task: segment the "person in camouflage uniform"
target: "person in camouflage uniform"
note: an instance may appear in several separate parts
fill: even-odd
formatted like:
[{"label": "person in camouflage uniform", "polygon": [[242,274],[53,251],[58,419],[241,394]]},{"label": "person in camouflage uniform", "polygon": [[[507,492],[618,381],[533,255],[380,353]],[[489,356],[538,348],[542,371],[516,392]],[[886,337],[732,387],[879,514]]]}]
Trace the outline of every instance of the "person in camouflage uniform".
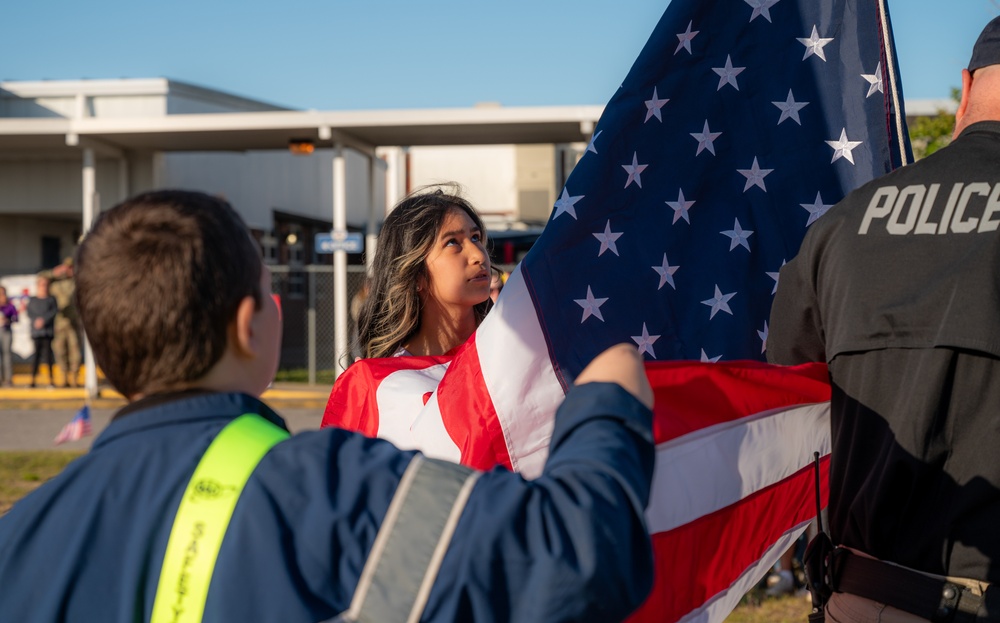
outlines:
[{"label": "person in camouflage uniform", "polygon": [[39,274],[50,279],[50,293],[58,302],[58,313],[55,319],[54,334],[52,345],[56,363],[65,375],[64,385],[68,387],[77,387],[79,370],[81,363],[81,351],[77,315],[74,300],[75,287],[72,258],[66,258],[63,263],[49,271],[45,271]]}]

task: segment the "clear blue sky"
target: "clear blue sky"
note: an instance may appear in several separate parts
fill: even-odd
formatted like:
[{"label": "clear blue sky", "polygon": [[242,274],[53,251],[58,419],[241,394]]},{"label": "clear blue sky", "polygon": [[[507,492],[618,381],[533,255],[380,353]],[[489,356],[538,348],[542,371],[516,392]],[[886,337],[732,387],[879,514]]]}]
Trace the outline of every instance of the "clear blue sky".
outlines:
[{"label": "clear blue sky", "polygon": [[[293,107],[318,110],[470,106],[484,100],[511,106],[604,104],[612,95],[667,5],[667,0],[359,0],[246,0],[226,3],[209,0],[154,2],[147,0],[9,1],[0,11],[0,80],[148,77],[168,77]],[[960,82],[959,71],[967,63],[975,38],[988,20],[1000,13],[1000,0],[889,0],[906,99],[945,98]]]}]

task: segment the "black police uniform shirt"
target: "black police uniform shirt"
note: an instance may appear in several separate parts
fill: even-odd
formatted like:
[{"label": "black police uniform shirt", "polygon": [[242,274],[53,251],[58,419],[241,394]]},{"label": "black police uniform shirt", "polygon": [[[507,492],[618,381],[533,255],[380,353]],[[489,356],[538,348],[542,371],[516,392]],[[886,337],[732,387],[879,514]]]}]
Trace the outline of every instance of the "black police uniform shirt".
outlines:
[{"label": "black police uniform shirt", "polygon": [[1000,581],[1000,230],[1000,121],[971,124],[948,148],[861,187],[812,225],[797,257],[782,268],[771,316],[768,352],[771,363],[829,362],[833,390],[831,408],[833,450],[830,473],[829,526],[834,541],[896,563],[935,574]]}]

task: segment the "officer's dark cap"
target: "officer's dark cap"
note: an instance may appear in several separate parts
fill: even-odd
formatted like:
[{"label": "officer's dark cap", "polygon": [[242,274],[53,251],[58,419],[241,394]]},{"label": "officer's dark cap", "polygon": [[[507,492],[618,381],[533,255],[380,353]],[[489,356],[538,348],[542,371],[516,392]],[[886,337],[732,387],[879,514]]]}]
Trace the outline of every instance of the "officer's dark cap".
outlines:
[{"label": "officer's dark cap", "polygon": [[970,72],[989,65],[1000,64],[1000,17],[997,17],[987,24],[976,42],[968,68]]}]

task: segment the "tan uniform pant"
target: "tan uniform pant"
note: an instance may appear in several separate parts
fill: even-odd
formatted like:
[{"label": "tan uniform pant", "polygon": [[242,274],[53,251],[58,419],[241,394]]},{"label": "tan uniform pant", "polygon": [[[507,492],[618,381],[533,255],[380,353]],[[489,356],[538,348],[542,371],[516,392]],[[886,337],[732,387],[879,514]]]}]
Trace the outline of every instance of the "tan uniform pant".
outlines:
[{"label": "tan uniform pant", "polygon": [[81,352],[78,334],[76,329],[71,322],[58,318],[55,323],[52,347],[56,363],[67,376],[67,381],[75,384],[81,361]]},{"label": "tan uniform pant", "polygon": [[928,620],[874,601],[845,593],[834,593],[826,605],[826,623],[928,623]]}]

